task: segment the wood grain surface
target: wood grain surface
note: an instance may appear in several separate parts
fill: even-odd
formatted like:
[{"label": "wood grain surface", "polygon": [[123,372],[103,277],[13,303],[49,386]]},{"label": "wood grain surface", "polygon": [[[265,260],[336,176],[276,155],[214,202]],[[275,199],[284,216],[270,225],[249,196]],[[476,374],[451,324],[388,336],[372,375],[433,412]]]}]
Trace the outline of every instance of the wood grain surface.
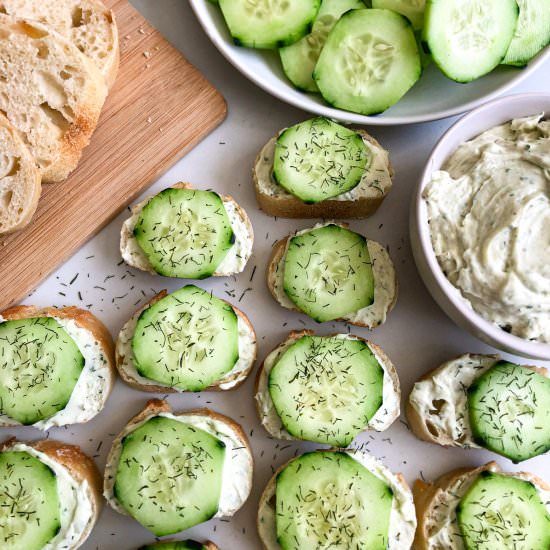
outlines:
[{"label": "wood grain surface", "polygon": [[105,1],[115,11],[120,33],[121,63],[117,81],[108,98],[97,129],[76,171],[64,183],[44,185],[38,211],[30,226],[18,233],[0,238],[0,310],[19,301],[104,226],[225,118],[226,104],[220,94],[125,0]]}]

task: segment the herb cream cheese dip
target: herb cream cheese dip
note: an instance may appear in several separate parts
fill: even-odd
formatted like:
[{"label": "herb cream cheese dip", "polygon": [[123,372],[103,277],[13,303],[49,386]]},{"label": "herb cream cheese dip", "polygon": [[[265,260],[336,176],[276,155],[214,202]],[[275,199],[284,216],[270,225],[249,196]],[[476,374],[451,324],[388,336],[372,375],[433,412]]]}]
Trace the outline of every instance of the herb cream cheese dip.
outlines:
[{"label": "herb cream cheese dip", "polygon": [[435,171],[423,194],[427,206],[433,249],[444,274],[478,313],[504,330],[527,340],[550,343],[550,123],[542,114],[514,120],[489,130],[474,139],[463,144],[448,158],[441,171]]}]

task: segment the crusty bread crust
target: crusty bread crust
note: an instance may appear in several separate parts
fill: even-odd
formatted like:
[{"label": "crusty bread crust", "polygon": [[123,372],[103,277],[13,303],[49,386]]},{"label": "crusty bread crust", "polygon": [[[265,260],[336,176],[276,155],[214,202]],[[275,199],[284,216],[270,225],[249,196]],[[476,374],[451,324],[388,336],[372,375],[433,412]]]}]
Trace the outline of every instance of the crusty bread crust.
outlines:
[{"label": "crusty bread crust", "polygon": [[[285,305],[281,304],[275,291],[275,284],[278,266],[279,266],[285,254],[287,244],[291,237],[292,236],[288,236],[275,243],[272,249],[266,273],[267,285],[270,292],[273,297],[282,307],[286,307]],[[394,298],[392,302],[389,306],[386,314],[389,314],[396,305],[399,291],[397,276],[395,273],[395,288],[396,290]],[[339,318],[334,320],[347,323],[356,326],[367,328],[375,328],[367,324],[357,321],[351,321],[345,318]],[[302,313],[297,307],[293,306],[290,310]],[[348,224],[337,224],[342,227],[347,228]]]},{"label": "crusty bread crust", "polygon": [[[88,523],[79,540],[71,548],[79,548],[89,536],[92,531],[101,511],[103,504],[103,500],[101,496],[102,479],[97,467],[92,459],[81,450],[80,447],[63,443],[55,440],[48,439],[35,442],[22,442],[25,444],[46,455],[52,460],[61,465],[66,469],[70,476],[79,482],[86,482],[88,495],[92,504],[92,518]],[[18,442],[16,438],[10,438],[0,444],[0,452],[8,450]]]},{"label": "crusty bread crust", "polygon": [[[176,393],[188,393],[177,388],[160,385],[147,385],[141,383],[121,368],[125,357],[121,355],[117,345],[116,358],[116,366],[122,380],[132,388],[151,393],[163,393],[167,394]],[[254,356],[249,366],[246,370],[239,373],[229,380],[223,379],[215,383],[203,391],[230,391],[238,388],[245,382],[253,368],[257,357],[257,345],[255,345]],[[135,312],[134,316],[139,315],[147,308],[168,296],[168,292],[165,289],[153,297],[144,305]],[[248,327],[250,331],[254,336],[256,342],[256,333],[248,317],[240,310],[228,302],[220,298],[234,310],[236,314]],[[224,389],[220,387],[230,381],[236,381],[235,385],[228,389]]]},{"label": "crusty bread crust", "polygon": [[[461,445],[456,441],[440,433],[437,438],[427,427],[425,420],[412,405],[410,399],[410,394],[405,406],[405,413],[411,431],[420,439],[427,442],[446,447],[456,447]],[[416,381],[419,382],[431,379],[444,369],[446,364],[450,361],[446,361],[444,364],[426,373]],[[544,376],[548,376],[548,370],[542,367],[528,366],[523,366]],[[500,355],[496,354],[484,355],[486,357],[494,358],[495,363],[501,359]],[[471,358],[478,354],[466,354]]]},{"label": "crusty bread crust", "polygon": [[[375,352],[380,358],[384,364],[384,369],[390,377],[394,388],[398,388],[395,396],[400,403],[401,397],[401,393],[400,384],[396,368],[384,351],[377,345],[357,335],[353,335],[355,339],[359,340],[367,344],[369,348]],[[285,341],[280,344],[265,356],[268,357],[282,345],[299,339],[305,336],[315,336],[315,331],[305,329],[304,330],[290,331]],[[258,394],[262,385],[262,379],[266,376],[265,369],[265,358],[256,375],[254,387],[254,395]],[[272,437],[277,437],[275,433],[271,433],[262,421],[262,413],[259,401],[255,399],[255,405],[257,414],[261,424]],[[301,440],[293,436],[285,430],[289,440]],[[359,433],[374,431],[367,427]],[[338,336],[341,333],[334,333],[327,336],[332,337]]]},{"label": "crusty bread crust", "polygon": [[[38,317],[55,317],[63,319],[73,320],[79,327],[88,331],[92,334],[94,338],[100,345],[107,362],[111,375],[106,381],[104,392],[105,400],[108,398],[115,380],[115,359],[114,344],[111,335],[108,330],[102,322],[90,312],[73,306],[57,309],[53,307],[39,308],[35,306],[23,306],[15,306],[4,311],[0,312],[0,316],[7,320],[17,320]],[[11,426],[11,424],[5,424],[0,419],[0,426]]]},{"label": "crusty bread crust", "polygon": [[[493,461],[476,468],[459,468],[445,474],[433,482],[429,483],[419,479],[413,484],[413,493],[417,517],[417,528],[413,546],[414,550],[429,550],[430,528],[429,524],[433,521],[433,517],[437,508],[445,501],[447,492],[456,482],[467,477],[475,476],[484,471],[502,472],[501,467]],[[546,491],[550,490],[550,486],[540,478],[528,472],[519,472],[519,474],[525,475],[533,484]]]},{"label": "crusty bread crust", "polygon": [[[355,200],[327,200],[312,204],[307,204],[289,193],[279,196],[271,196],[261,192],[256,166],[261,160],[262,152],[261,150],[255,161],[253,171],[253,178],[257,200],[261,209],[268,215],[286,218],[327,218],[344,219],[365,218],[375,213],[383,202],[387,195],[385,194],[378,197],[360,197]],[[379,142],[364,130],[356,129],[357,133],[377,147],[382,149]],[[395,174],[390,163],[388,169],[391,177]]]},{"label": "crusty bread crust", "polygon": [[[277,477],[281,471],[285,469],[289,463],[293,461],[296,458],[292,458],[277,469],[268,482],[260,497],[258,508],[259,513],[265,506],[268,506],[270,501],[275,498],[276,481]],[[274,550],[266,544],[261,535],[262,531],[260,522],[261,516],[258,512],[257,519],[257,530],[264,550]],[[401,473],[394,474],[398,481],[406,491],[411,491],[404,477]],[[337,449],[319,449],[313,452],[344,452],[347,450]],[[353,449],[346,449],[351,451],[360,452]]]}]

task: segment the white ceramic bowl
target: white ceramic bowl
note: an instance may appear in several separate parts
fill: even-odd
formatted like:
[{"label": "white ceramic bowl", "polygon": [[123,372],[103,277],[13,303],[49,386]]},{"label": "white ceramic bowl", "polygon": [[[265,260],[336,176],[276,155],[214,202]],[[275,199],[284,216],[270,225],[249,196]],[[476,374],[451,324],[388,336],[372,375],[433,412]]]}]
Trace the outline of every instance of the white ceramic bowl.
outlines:
[{"label": "white ceramic bowl", "polygon": [[479,108],[462,118],[447,131],[438,143],[428,161],[417,189],[413,197],[410,221],[410,230],[413,253],[420,274],[431,295],[452,320],[475,336],[498,349],[526,357],[550,361],[550,344],[535,343],[510,334],[478,315],[462,297],[459,290],[450,283],[441,270],[432,246],[426,204],[422,196],[425,187],[430,180],[432,173],[440,168],[444,162],[457,148],[460,144],[473,138],[491,128],[515,118],[545,112],[550,114],[550,94],[533,93],[513,95],[495,100]]},{"label": "white ceramic bowl", "polygon": [[440,119],[469,111],[518,84],[550,58],[550,47],[548,47],[524,69],[501,66],[487,76],[468,84],[459,84],[447,79],[432,63],[425,71],[420,80],[406,95],[402,100],[381,115],[375,116],[365,116],[330,107],[319,96],[298,91],[292,86],[283,73],[277,52],[256,50],[235,46],[230,36],[219,7],[206,0],[190,0],[190,4],[205,31],[219,51],[241,72],[252,81],[269,93],[283,101],[309,112],[329,117],[346,122],[364,125],[393,125],[415,123]]}]

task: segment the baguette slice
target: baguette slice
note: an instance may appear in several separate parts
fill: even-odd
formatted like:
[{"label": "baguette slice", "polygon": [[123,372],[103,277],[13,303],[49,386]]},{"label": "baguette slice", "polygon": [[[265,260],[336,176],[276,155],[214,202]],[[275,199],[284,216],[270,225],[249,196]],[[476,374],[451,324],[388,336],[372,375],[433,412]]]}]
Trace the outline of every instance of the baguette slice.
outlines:
[{"label": "baguette slice", "polygon": [[[357,187],[350,193],[358,196],[351,199],[331,199],[312,204],[307,204],[285,190],[273,180],[272,173],[274,158],[275,146],[278,135],[274,137],[262,148],[255,161],[253,172],[253,178],[257,200],[261,209],[268,215],[287,218],[364,218],[374,214],[391,190],[394,172],[390,162],[388,152],[384,150],[377,140],[363,130],[357,130],[371,150],[372,156],[372,163],[364,177]],[[363,190],[363,194],[358,194],[359,187]]]},{"label": "baguette slice", "polygon": [[[414,550],[432,550],[434,547],[431,541],[434,536],[443,527],[442,516],[449,508],[448,503],[449,495],[456,497],[462,496],[458,492],[465,492],[471,484],[482,472],[487,471],[498,473],[502,472],[501,467],[495,462],[490,462],[478,468],[460,468],[443,475],[435,481],[430,483],[420,479],[416,480],[413,486],[413,493],[418,525],[413,546]],[[509,474],[531,482],[536,487],[544,491],[550,491],[550,485],[535,475],[527,472],[514,472]],[[461,539],[460,544],[444,546],[446,550],[462,550],[464,546]],[[458,529],[455,510],[450,510],[450,521]]]},{"label": "baguette slice", "polygon": [[119,64],[119,51],[118,32],[114,14],[99,0],[0,0],[0,12],[14,17],[34,20],[49,26],[77,46],[79,50],[93,61],[102,74],[108,87],[112,86],[116,78]]},{"label": "baguette slice", "polygon": [[[169,294],[164,289],[136,311],[123,327],[120,332],[116,344],[116,366],[120,376],[124,382],[135,389],[153,393],[186,393],[177,388],[159,384],[140,376],[135,367],[131,345],[131,340],[133,336],[137,322],[142,312],[148,307],[161,300]],[[245,369],[234,373],[230,372],[224,377],[204,391],[221,391],[237,389],[245,382],[253,367],[257,356],[257,348],[255,344],[253,356]],[[256,342],[256,334],[248,317],[236,307],[226,302],[231,306],[239,318],[246,326]]]},{"label": "baguette slice", "polygon": [[[397,302],[398,292],[398,281],[394,266],[385,248],[375,241],[368,240],[369,253],[373,262],[373,269],[375,280],[375,290],[374,303],[368,308],[361,310],[365,315],[361,315],[357,312],[349,314],[342,318],[336,320],[358,326],[372,329],[384,323]],[[301,312],[288,297],[284,291],[281,280],[284,269],[284,263],[289,241],[295,235],[291,235],[275,243],[273,247],[267,270],[267,285],[273,297],[282,307],[295,311]],[[313,228],[307,228],[304,232],[335,223],[329,222],[318,224]],[[344,228],[348,228],[348,224],[344,223],[337,224]]]},{"label": "baguette slice", "polygon": [[[310,330],[303,330],[299,331],[291,331],[286,339],[266,357],[257,374],[255,384],[255,400],[257,413],[261,423],[272,437],[287,440],[300,440],[288,432],[284,427],[277,413],[269,392],[268,384],[270,371],[284,351],[291,345],[304,336],[315,336],[314,332]],[[354,336],[355,339],[365,342],[375,355],[384,370],[384,384],[390,385],[394,400],[390,405],[382,403],[381,407],[363,431],[382,431],[389,428],[398,417],[400,413],[400,401],[401,395],[400,384],[396,369],[390,359],[380,347],[362,338]],[[378,417],[377,423],[371,422]],[[271,361],[275,363],[268,366]],[[337,333],[330,336],[338,336]],[[384,394],[388,391],[384,388]]]},{"label": "baguette slice", "polygon": [[3,61],[0,71],[0,109],[19,132],[37,163],[44,183],[63,181],[77,165],[83,150],[87,145],[96,126],[107,94],[107,89],[102,75],[93,62],[74,45],[49,27],[37,22],[1,15],[0,20],[0,57]]},{"label": "baguette slice", "polygon": [[[79,529],[76,525],[75,539],[61,547],[67,550],[76,550],[85,542],[91,533],[97,521],[103,505],[101,490],[102,481],[101,476],[93,460],[87,455],[81,451],[80,447],[49,439],[32,442],[19,442],[13,437],[0,444],[0,452],[13,450],[16,445],[22,444],[44,455],[60,467],[83,488],[87,500],[91,506],[91,512],[85,524]],[[78,500],[78,504],[82,503],[84,497],[80,496]],[[67,503],[60,499],[60,504],[66,505]]]},{"label": "baguette slice", "polygon": [[[115,379],[115,357],[113,340],[108,330],[102,322],[90,312],[76,307],[68,307],[57,309],[53,307],[39,308],[32,306],[16,306],[0,313],[0,321],[7,321],[40,317],[54,317],[63,322],[74,325],[88,334],[93,342],[93,348],[86,342],[79,346],[81,352],[87,359],[87,353],[92,353],[94,349],[104,357],[105,361],[101,364],[91,360],[86,362],[70,400],[66,407],[51,417],[34,424],[37,428],[46,430],[54,426],[63,426],[78,423],[85,423],[95,417],[103,408],[111,392]],[[5,416],[0,416],[0,427],[21,425]],[[80,386],[81,392],[75,393]]]},{"label": "baguette slice", "polygon": [[13,232],[21,229],[29,223],[36,210],[41,192],[41,177],[34,160],[27,147],[6,117],[0,114],[0,234]]}]

